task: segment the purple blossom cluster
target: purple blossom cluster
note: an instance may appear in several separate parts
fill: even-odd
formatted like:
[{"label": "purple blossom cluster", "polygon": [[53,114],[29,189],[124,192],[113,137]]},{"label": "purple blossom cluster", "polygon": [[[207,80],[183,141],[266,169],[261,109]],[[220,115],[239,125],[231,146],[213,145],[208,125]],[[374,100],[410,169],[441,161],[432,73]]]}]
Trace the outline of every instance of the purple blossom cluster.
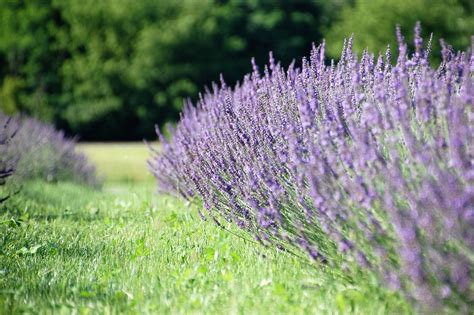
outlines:
[{"label": "purple blossom cluster", "polygon": [[15,173],[11,181],[20,182],[26,180],[37,179],[41,179],[49,181],[73,181],[93,186],[99,185],[94,166],[90,164],[85,155],[76,151],[76,141],[66,137],[63,131],[58,131],[51,125],[40,122],[32,118],[22,117],[9,117],[0,113],[0,122],[9,121],[7,130],[15,130],[16,134],[2,150],[2,160],[15,160]]},{"label": "purple blossom cluster", "polygon": [[285,71],[270,54],[269,63],[261,72],[253,61],[253,71],[232,89],[223,81],[202,95],[196,106],[187,103],[177,126],[168,140],[158,132],[162,148],[154,151],[149,165],[157,180],[160,190],[178,194],[187,199],[202,198],[205,211],[200,212],[202,217],[211,219],[219,225],[230,222],[251,233],[262,243],[284,249],[300,249],[320,263],[342,268],[357,266],[374,271],[387,283],[405,293],[407,297],[425,307],[452,307],[465,312],[474,302],[474,62],[473,48],[464,52],[455,52],[442,41],[442,63],[434,69],[429,62],[431,39],[424,45],[417,23],[414,39],[414,52],[410,54],[402,33],[397,29],[398,57],[393,61],[391,48],[377,56],[365,50],[359,60],[352,48],[352,38],[346,41],[339,62],[325,63],[325,43],[313,48],[309,58],[303,58],[300,69],[291,64]]}]

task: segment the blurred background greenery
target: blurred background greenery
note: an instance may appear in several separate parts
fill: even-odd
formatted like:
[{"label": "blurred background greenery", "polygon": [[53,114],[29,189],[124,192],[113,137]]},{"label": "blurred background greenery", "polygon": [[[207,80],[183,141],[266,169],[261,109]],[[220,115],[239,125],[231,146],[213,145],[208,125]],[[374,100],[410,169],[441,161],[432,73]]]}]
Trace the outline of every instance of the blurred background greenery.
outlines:
[{"label": "blurred background greenery", "polygon": [[337,58],[344,38],[354,33],[356,51],[360,52],[366,47],[376,52],[385,50],[387,43],[395,46],[395,24],[399,24],[409,40],[416,20],[421,20],[424,35],[435,34],[435,44],[442,37],[456,49],[464,49],[470,45],[470,37],[474,32],[474,1],[468,0],[254,0],[81,0],[0,0],[0,110],[8,114],[22,112],[53,123],[70,134],[77,134],[84,140],[96,141],[154,139],[154,124],[162,125],[176,120],[184,98],[197,99],[198,93],[218,79],[220,72],[229,84],[233,84],[251,70],[250,58],[255,57],[259,65],[266,63],[269,50],[285,65],[308,54],[312,44],[327,38],[329,58]]}]

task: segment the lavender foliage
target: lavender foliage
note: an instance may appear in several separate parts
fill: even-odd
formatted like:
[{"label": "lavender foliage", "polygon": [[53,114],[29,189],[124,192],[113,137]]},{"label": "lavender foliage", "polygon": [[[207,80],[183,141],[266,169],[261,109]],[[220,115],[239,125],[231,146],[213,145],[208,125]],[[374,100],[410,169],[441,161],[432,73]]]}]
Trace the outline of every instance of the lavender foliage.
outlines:
[{"label": "lavender foliage", "polygon": [[355,264],[374,271],[387,283],[424,307],[451,307],[467,313],[474,301],[474,62],[473,47],[464,52],[455,52],[443,41],[442,63],[435,69],[428,62],[431,40],[425,45],[419,24],[415,27],[414,52],[409,54],[407,44],[398,28],[398,58],[394,61],[389,46],[384,54],[375,55],[365,50],[359,59],[352,51],[352,38],[346,41],[339,62],[325,65],[325,43],[313,48],[309,57],[303,59],[300,69],[292,64],[286,71],[270,56],[269,63],[261,72],[253,62],[254,70],[232,89],[223,81],[201,96],[196,106],[188,103],[169,141],[159,134],[162,149],[154,151],[149,165],[157,180],[160,190],[178,194],[188,199],[201,198],[204,205],[201,215],[221,225],[228,221],[251,233],[262,243],[288,249],[297,247],[319,262],[342,268]]},{"label": "lavender foliage", "polygon": [[[10,123],[10,128],[18,130],[14,138],[10,141],[8,146],[2,154],[6,158],[17,158],[16,171],[11,181],[20,182],[33,179],[40,179],[50,181],[72,181],[97,187],[100,183],[96,175],[94,166],[90,164],[85,155],[76,150],[76,140],[67,138],[63,131],[58,131],[51,125],[40,122],[32,118],[22,117],[12,117]],[[8,117],[0,113],[0,121],[6,121]]]}]

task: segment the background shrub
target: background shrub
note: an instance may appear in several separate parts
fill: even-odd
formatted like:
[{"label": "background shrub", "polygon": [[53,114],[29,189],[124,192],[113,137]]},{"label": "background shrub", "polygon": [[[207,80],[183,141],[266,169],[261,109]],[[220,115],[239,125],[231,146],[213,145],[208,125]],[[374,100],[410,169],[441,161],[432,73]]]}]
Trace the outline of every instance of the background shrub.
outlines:
[{"label": "background shrub", "polygon": [[[22,117],[15,117],[10,120],[10,128],[14,128],[17,132],[5,149],[2,158],[10,159],[15,158],[16,160],[15,175],[12,179],[16,182],[21,182],[26,180],[39,179],[50,181],[72,181],[94,186],[98,186],[99,182],[95,173],[95,169],[87,160],[84,154],[77,152],[75,148],[76,140],[65,137],[64,132],[56,130],[53,126],[38,121],[32,118]],[[5,121],[11,118],[0,113],[0,121]]]}]

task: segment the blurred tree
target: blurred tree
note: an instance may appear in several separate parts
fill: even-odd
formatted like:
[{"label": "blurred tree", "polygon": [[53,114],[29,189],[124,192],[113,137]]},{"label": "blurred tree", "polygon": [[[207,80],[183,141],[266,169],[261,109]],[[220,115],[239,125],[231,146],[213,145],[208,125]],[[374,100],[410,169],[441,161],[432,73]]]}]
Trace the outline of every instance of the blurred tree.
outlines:
[{"label": "blurred tree", "polygon": [[52,120],[60,127],[83,138],[100,140],[115,139],[128,140],[154,135],[153,126],[176,118],[185,97],[196,99],[199,91],[223,74],[229,84],[233,84],[251,69],[250,58],[255,57],[260,64],[266,62],[270,49],[286,66],[293,58],[297,59],[308,52],[312,41],[320,41],[322,26],[329,26],[333,12],[346,1],[302,0],[289,1],[251,0],[188,0],[166,1],[144,0],[104,0],[100,1],[48,0],[27,1],[0,0],[0,108],[7,112],[21,111],[48,120]]},{"label": "blurred tree", "polygon": [[51,108],[58,96],[60,81],[58,74],[64,56],[57,50],[55,35],[62,23],[59,12],[47,0],[29,1],[1,0],[0,6],[0,108],[7,112],[24,111],[44,119],[52,119],[54,114]]},{"label": "blurred tree", "polygon": [[325,35],[328,40],[328,52],[331,57],[338,58],[341,52],[343,39],[354,33],[355,38],[354,47],[360,54],[366,48],[375,52],[383,52],[389,42],[392,48],[396,46],[395,26],[399,24],[404,35],[410,43],[413,37],[413,29],[417,21],[421,22],[423,34],[427,40],[432,32],[434,36],[433,44],[434,59],[439,61],[439,39],[442,38],[456,49],[466,49],[470,44],[470,37],[473,33],[474,27],[474,2],[469,0],[356,0],[350,5],[346,5],[337,19],[331,27],[326,30]]},{"label": "blurred tree", "polygon": [[335,2],[328,4],[324,1],[268,1],[246,0],[214,1],[204,1],[181,1],[178,9],[167,8],[176,15],[158,22],[150,24],[141,30],[137,39],[135,52],[130,71],[132,81],[155,106],[141,106],[138,118],[148,129],[152,122],[146,120],[161,118],[160,123],[175,117],[183,102],[183,98],[189,97],[194,100],[205,85],[209,86],[212,81],[217,81],[221,72],[228,84],[233,84],[251,70],[250,58],[255,57],[259,65],[268,61],[268,53],[271,49],[277,58],[286,66],[293,60],[307,54],[313,41],[321,41],[320,28],[329,25],[331,10],[343,2]]},{"label": "blurred tree", "polygon": [[[298,62],[301,57],[308,54],[311,43],[322,41],[322,30],[327,30],[328,44],[342,42],[342,38],[353,32],[357,34],[357,48],[368,46],[376,50],[383,49],[388,41],[393,43],[394,26],[397,22],[410,29],[418,19],[422,21],[425,33],[432,31],[444,37],[456,47],[466,46],[469,40],[467,35],[472,28],[472,3],[467,0],[414,0],[408,1],[382,0],[332,0],[200,0],[157,1],[153,0],[34,0],[0,0],[0,109],[9,113],[22,111],[45,120],[52,120],[57,126],[88,140],[128,140],[154,136],[153,125],[176,119],[184,98],[189,97],[195,101],[199,92],[223,75],[228,84],[233,84],[251,70],[250,59],[254,56],[260,66],[266,62],[269,50],[286,66],[294,59]],[[339,54],[340,47],[329,46],[332,56]],[[333,27],[332,22],[340,12],[340,18]]]},{"label": "blurred tree", "polygon": [[167,6],[158,1],[144,0],[140,1],[128,0],[117,1],[113,0],[96,1],[92,0],[78,1],[58,1],[61,11],[67,27],[61,29],[58,42],[62,49],[68,52],[69,57],[63,62],[59,74],[62,80],[61,105],[58,109],[58,121],[62,127],[86,139],[125,140],[136,139],[144,135],[137,113],[141,107],[153,106],[153,101],[143,96],[144,92],[136,88],[135,83],[131,80],[130,71],[137,44],[137,39],[141,30],[154,21],[160,20],[166,17],[163,8]]}]

